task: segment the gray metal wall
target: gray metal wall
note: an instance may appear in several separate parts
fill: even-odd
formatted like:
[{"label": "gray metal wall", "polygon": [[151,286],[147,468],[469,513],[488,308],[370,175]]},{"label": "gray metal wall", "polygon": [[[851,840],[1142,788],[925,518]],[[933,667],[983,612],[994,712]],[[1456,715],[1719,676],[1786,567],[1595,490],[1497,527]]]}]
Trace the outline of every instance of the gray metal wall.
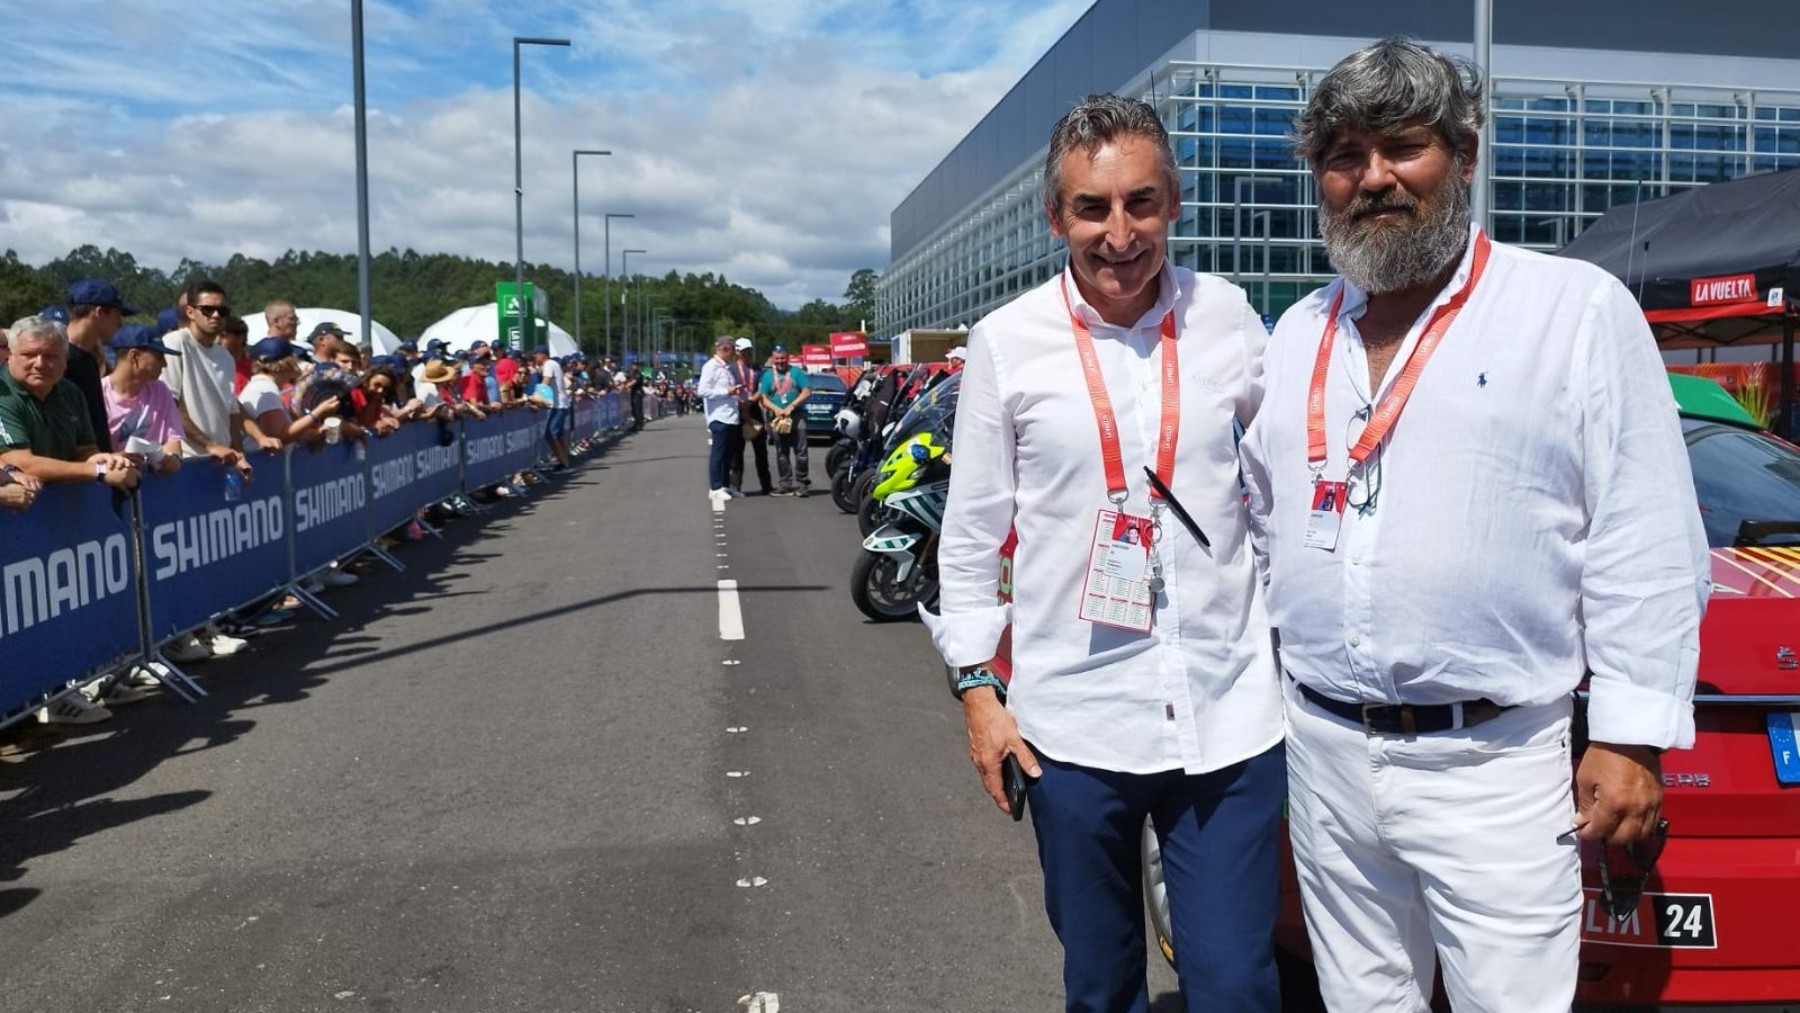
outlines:
[{"label": "gray metal wall", "polygon": [[[1472,35],[1471,0],[1285,0],[1098,0],[890,215],[891,259],[901,259],[1047,143],[1049,130],[1064,111],[1086,94],[1120,88],[1196,31],[1209,30],[1365,38],[1401,34],[1442,42],[1468,41]],[[1793,0],[1716,0],[1700,9],[1689,0],[1494,0],[1496,44],[1602,50],[1714,54],[1749,57],[1800,58],[1800,4]]]}]

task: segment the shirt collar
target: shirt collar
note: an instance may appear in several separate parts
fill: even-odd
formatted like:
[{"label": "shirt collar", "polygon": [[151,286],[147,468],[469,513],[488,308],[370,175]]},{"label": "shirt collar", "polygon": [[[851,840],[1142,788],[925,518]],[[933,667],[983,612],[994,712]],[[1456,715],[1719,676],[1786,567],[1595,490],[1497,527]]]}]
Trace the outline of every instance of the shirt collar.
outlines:
[{"label": "shirt collar", "polygon": [[47,403],[51,394],[54,394],[55,386],[52,387],[50,392],[43,397],[39,397],[31,391],[21,382],[14,378],[9,369],[0,366],[0,383],[4,383],[5,390],[24,397],[28,397],[40,403]]},{"label": "shirt collar", "polygon": [[[1183,293],[1182,284],[1165,255],[1157,280],[1159,292],[1157,301],[1129,330],[1135,330],[1159,325],[1162,319],[1174,306]],[[1117,330],[1118,326],[1105,321],[1097,310],[1084,298],[1077,284],[1071,263],[1065,267],[1062,277],[1063,288],[1068,297],[1070,306],[1080,319],[1092,329],[1109,328]]]},{"label": "shirt collar", "polygon": [[[1432,306],[1444,302],[1450,293],[1458,292],[1467,282],[1472,271],[1476,236],[1479,230],[1472,221],[1468,227],[1468,237],[1456,270],[1434,299]],[[1347,279],[1341,279],[1343,290],[1343,299],[1340,311],[1343,317],[1354,318],[1360,316],[1368,303],[1368,293]]]}]

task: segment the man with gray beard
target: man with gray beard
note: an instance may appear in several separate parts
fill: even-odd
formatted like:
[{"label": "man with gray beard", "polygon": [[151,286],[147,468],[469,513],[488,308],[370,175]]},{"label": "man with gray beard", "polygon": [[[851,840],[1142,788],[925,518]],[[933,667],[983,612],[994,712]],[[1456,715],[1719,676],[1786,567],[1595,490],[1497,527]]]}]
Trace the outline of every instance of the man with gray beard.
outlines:
[{"label": "man with gray beard", "polygon": [[[1269,342],[1266,398],[1239,448],[1287,693],[1290,833],[1314,955],[1327,1004],[1335,1011],[1426,1011],[1438,968],[1457,1011],[1568,1011],[1575,992],[1581,906],[1580,847],[1622,849],[1661,840],[1659,752],[1691,745],[1698,631],[1708,589],[1707,549],[1673,400],[1646,320],[1626,289],[1596,267],[1495,244],[1470,220],[1466,190],[1475,176],[1483,105],[1479,76],[1465,65],[1407,40],[1387,39],[1349,56],[1323,79],[1294,125],[1295,145],[1319,183],[1321,235],[1341,279],[1292,306]],[[1585,749],[1571,789],[1572,690],[1589,677]]]}]

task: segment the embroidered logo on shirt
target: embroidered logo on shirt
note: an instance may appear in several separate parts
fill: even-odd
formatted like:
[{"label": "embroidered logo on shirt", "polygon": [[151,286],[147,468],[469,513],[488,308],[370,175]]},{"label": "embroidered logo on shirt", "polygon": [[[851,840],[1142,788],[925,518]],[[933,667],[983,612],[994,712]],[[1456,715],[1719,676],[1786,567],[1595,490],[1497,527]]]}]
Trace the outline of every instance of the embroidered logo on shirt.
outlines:
[{"label": "embroidered logo on shirt", "polygon": [[1477,383],[1478,387],[1485,388],[1488,382],[1485,372],[1481,372],[1478,376]]}]

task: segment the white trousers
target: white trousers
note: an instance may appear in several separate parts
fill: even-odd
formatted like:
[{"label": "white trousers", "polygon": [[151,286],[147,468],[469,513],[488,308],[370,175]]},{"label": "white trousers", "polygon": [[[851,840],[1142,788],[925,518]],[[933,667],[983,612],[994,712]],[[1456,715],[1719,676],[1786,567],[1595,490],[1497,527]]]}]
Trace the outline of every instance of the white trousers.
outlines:
[{"label": "white trousers", "polygon": [[1427,1013],[1437,965],[1442,967],[1447,994],[1456,1013],[1568,1013],[1576,985],[1582,897],[1570,760],[1570,704],[1514,709],[1472,729],[1411,736],[1371,734],[1306,702],[1287,679],[1290,833],[1311,944],[1324,998],[1332,1013]]}]

